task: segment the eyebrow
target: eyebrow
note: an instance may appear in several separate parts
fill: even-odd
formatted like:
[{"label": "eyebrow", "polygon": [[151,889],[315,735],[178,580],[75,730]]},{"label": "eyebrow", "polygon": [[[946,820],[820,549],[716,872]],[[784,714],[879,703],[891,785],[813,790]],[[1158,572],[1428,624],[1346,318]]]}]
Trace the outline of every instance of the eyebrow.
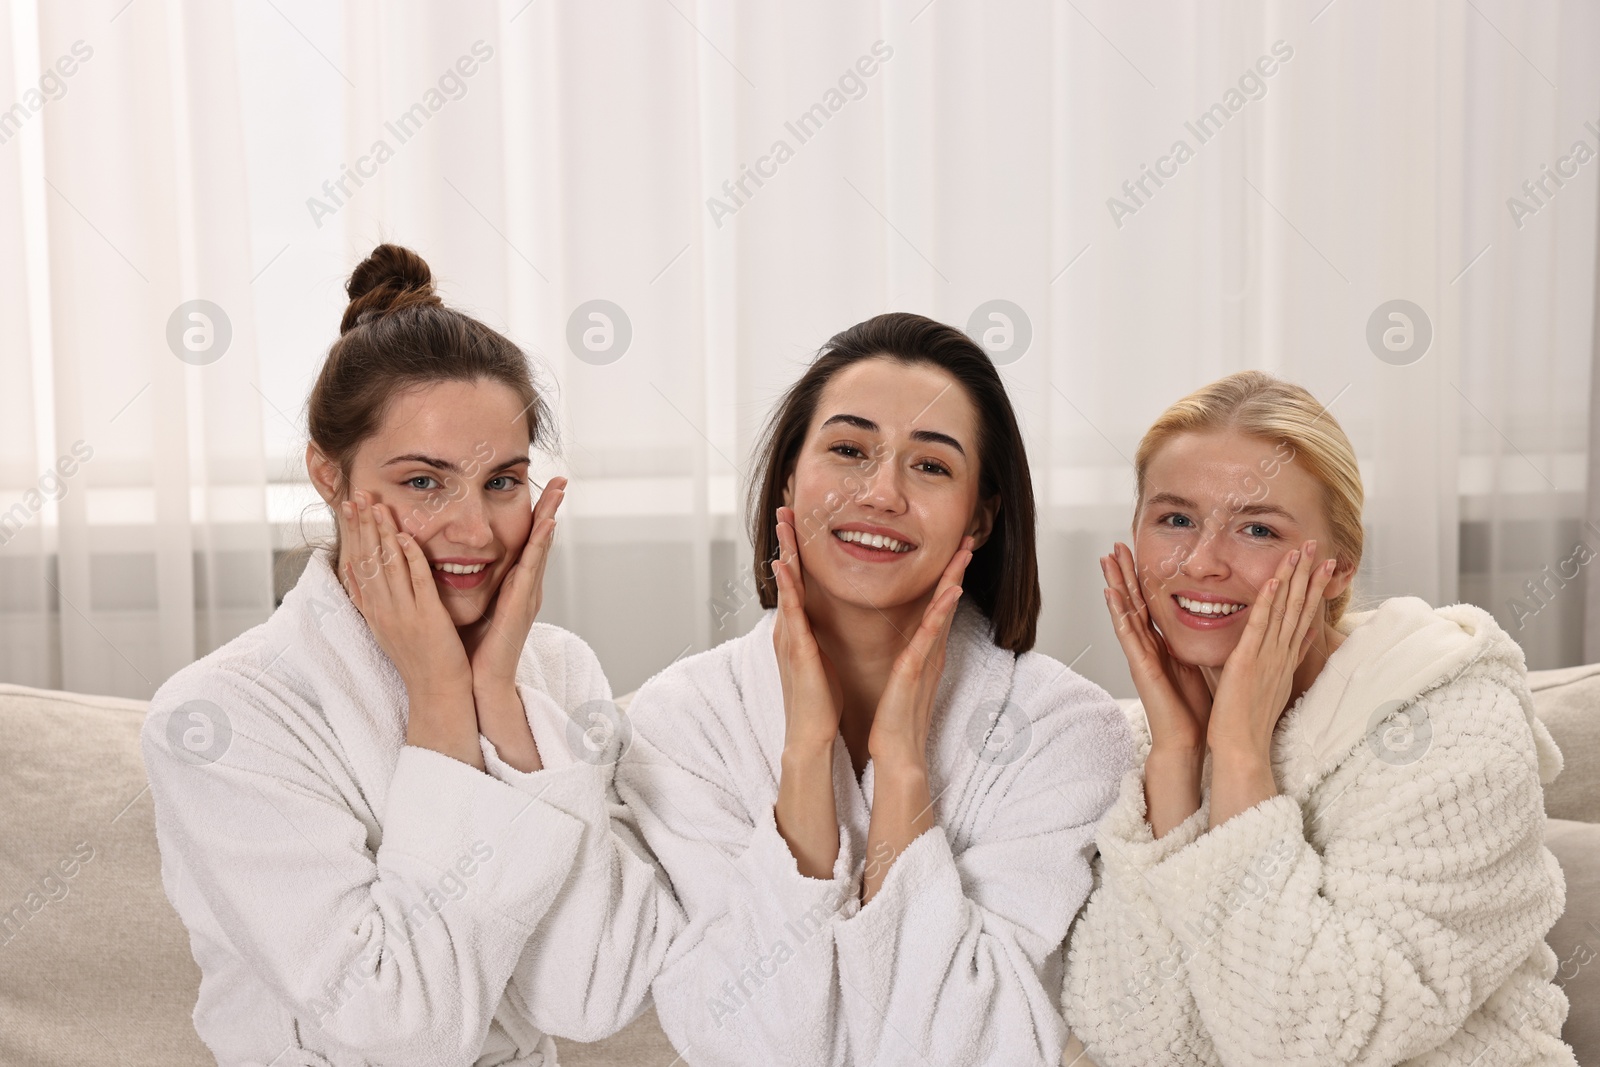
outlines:
[{"label": "eyebrow", "polygon": [[[935,430],[918,429],[911,432],[912,439],[922,442],[947,445],[965,458],[965,449],[957,439],[947,434]],[[867,432],[880,433],[880,427],[874,422],[863,417],[847,414],[837,414],[822,422],[823,428],[836,423],[841,423],[853,426]]]},{"label": "eyebrow", "polygon": [[[394,457],[380,466],[386,467],[405,462],[420,463],[440,470],[458,474],[463,473],[460,467],[451,461],[435,458],[420,454],[413,453]],[[523,455],[508,459],[487,472],[493,474],[529,462],[529,456]]]},{"label": "eyebrow", "polygon": [[[1292,522],[1296,521],[1293,515],[1281,507],[1271,504],[1248,504],[1237,508],[1233,514],[1245,516],[1275,515]],[[1146,501],[1146,506],[1167,505],[1198,511],[1199,507],[1191,500],[1170,492],[1161,492],[1153,495]]]}]

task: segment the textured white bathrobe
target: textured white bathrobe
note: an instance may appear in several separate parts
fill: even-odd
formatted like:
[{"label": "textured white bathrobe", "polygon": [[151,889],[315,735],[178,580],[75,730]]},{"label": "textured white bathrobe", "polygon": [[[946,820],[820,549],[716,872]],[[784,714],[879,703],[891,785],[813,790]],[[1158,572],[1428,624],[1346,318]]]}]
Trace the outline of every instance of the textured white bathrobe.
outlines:
[{"label": "textured white bathrobe", "polygon": [[[1098,832],[1097,887],[1072,931],[1063,1002],[1067,1021],[1101,1067],[1224,1065],[1231,1067],[1394,1067],[1573,1065],[1571,1051],[1557,1038],[1568,1007],[1563,992],[1551,983],[1558,961],[1543,939],[1564,906],[1564,879],[1545,846],[1542,786],[1560,770],[1560,754],[1532,710],[1522,650],[1485,611],[1467,604],[1434,609],[1418,598],[1399,597],[1340,621],[1347,637],[1311,687],[1286,711],[1273,740],[1273,772],[1281,793],[1205,833],[1209,804],[1157,841],[1145,819],[1142,758]],[[1139,715],[1143,753],[1150,742]]]},{"label": "textured white bathrobe", "polygon": [[616,770],[619,792],[672,882],[689,922],[653,987],[661,1025],[691,1067],[773,1065],[1056,1066],[1066,1037],[1057,1002],[1065,931],[1089,890],[1094,828],[1134,758],[1127,720],[1104,690],[1042,654],[1016,656],[993,645],[982,613],[964,604],[952,628],[928,746],[935,823],[896,859],[870,905],[859,905],[875,767],[869,762],[858,785],[843,739],[834,741],[834,780],[841,837],[832,878],[805,878],[773,821],[786,723],[769,611],[749,634],[674,665],[644,684],[630,707],[635,742]]},{"label": "textured white bathrobe", "polygon": [[611,762],[591,756],[579,733],[611,693],[591,649],[568,631],[535,623],[518,670],[517,686],[546,767],[529,775],[508,767],[481,738],[489,774],[430,750],[404,745],[407,699],[400,677],[319,551],[271,618],[170,678],[153,697],[143,736],[167,894],[187,926],[202,980],[194,1022],[222,1065],[547,1065],[555,1063],[550,1031],[588,1041],[614,1031],[636,1016],[682,915],[654,868],[612,824]]}]

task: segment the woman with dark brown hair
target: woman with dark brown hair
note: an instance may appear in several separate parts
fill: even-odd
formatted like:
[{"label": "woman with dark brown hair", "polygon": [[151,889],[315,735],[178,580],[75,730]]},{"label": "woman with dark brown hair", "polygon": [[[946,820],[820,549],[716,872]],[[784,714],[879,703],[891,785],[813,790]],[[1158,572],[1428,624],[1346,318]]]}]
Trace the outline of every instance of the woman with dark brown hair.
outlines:
[{"label": "woman with dark brown hair", "polygon": [[154,696],[143,736],[167,894],[188,928],[202,980],[194,1024],[221,1064],[555,1065],[553,1033],[595,1041],[638,1015],[681,914],[647,862],[611,828],[608,804],[615,751],[586,744],[593,720],[615,716],[608,685],[590,648],[572,633],[535,621],[565,479],[552,479],[534,503],[529,488],[530,450],[550,434],[550,418],[521,351],[503,335],[439,302],[426,264],[410,250],[382,244],[350,276],[348,308],[309,401],[307,465],[314,486],[338,515],[336,541],[317,550],[273,617],[170,678]]},{"label": "woman with dark brown hair", "polygon": [[750,512],[757,591],[766,613],[751,633],[676,664],[646,683],[630,707],[635,743],[618,766],[617,788],[672,883],[689,921],[653,989],[663,1029],[692,1064],[1057,1064],[1066,1034],[1056,1001],[1067,925],[1089,892],[1093,829],[1133,759],[1128,724],[1106,691],[1032,650],[1040,602],[1034,543],[1035,516],[1027,458],[1005,387],[989,358],[959,330],[914,314],[884,314],[837,334],[779,403],[757,457]]}]

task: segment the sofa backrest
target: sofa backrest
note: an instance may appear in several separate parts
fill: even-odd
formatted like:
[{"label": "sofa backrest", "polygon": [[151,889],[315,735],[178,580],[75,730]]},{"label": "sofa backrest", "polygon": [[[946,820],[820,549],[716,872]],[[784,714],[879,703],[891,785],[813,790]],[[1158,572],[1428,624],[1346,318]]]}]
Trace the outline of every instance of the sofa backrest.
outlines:
[{"label": "sofa backrest", "polygon": [[1563,756],[1563,771],[1545,791],[1547,816],[1553,818],[1600,824],[1600,664],[1587,664],[1579,667],[1529,672],[1529,683],[1538,716],[1550,732]]}]

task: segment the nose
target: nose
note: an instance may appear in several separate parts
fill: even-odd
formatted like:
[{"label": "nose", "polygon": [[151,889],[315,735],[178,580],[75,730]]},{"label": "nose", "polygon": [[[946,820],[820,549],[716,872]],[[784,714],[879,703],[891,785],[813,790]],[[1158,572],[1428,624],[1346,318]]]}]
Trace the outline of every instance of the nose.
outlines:
[{"label": "nose", "polygon": [[1182,559],[1178,568],[1179,573],[1189,578],[1224,577],[1230,572],[1220,550],[1217,532],[1211,529],[1204,529],[1199,535]]},{"label": "nose", "polygon": [[895,454],[891,449],[875,454],[865,464],[859,476],[862,486],[856,502],[879,511],[897,513],[904,511],[906,505],[901,471]]},{"label": "nose", "polygon": [[489,520],[489,509],[481,493],[467,488],[448,499],[440,498],[441,507],[437,516],[429,525],[449,543],[468,548],[480,548],[493,542],[493,533]]}]

